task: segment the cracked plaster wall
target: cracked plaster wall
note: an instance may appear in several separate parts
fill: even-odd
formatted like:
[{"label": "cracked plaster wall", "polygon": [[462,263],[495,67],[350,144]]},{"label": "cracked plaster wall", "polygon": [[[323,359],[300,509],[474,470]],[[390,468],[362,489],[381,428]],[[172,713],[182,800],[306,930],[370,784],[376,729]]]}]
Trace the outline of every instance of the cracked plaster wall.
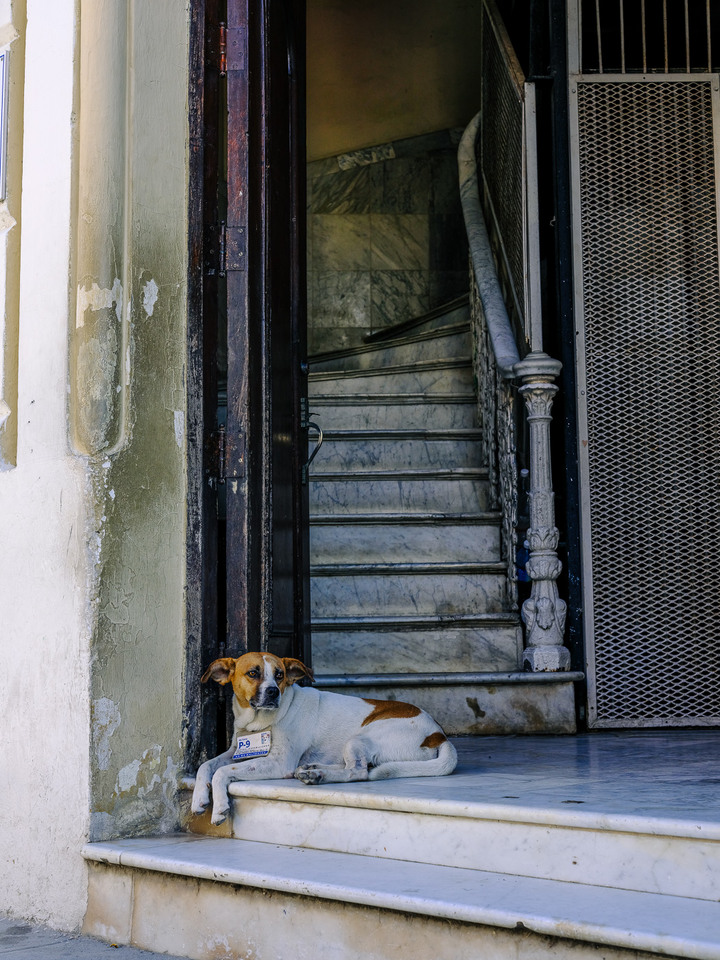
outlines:
[{"label": "cracked plaster wall", "polygon": [[25,84],[22,260],[19,303],[17,466],[0,473],[0,600],[4,612],[0,644],[0,779],[9,801],[0,812],[0,861],[7,865],[0,894],[0,911],[70,929],[79,927],[86,906],[87,875],[80,851],[85,840],[170,829],[177,823],[176,784],[182,757],[185,535],[185,409],[188,13],[184,2],[132,0],[27,0],[27,66]]}]

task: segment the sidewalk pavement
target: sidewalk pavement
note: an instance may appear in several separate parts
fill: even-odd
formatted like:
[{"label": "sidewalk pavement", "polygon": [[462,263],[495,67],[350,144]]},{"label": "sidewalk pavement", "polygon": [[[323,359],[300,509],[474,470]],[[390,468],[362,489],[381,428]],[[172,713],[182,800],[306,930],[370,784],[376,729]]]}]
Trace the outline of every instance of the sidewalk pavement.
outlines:
[{"label": "sidewalk pavement", "polygon": [[15,958],[19,960],[149,960],[160,957],[164,960],[184,960],[184,958],[145,951],[128,946],[115,945],[87,936],[62,932],[40,925],[0,916],[0,960]]}]

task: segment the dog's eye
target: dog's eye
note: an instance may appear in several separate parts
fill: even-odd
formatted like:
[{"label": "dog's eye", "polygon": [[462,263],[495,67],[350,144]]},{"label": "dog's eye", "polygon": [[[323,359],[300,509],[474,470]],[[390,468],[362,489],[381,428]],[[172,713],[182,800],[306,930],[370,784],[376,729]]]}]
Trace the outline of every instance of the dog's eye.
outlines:
[{"label": "dog's eye", "polygon": [[247,676],[253,679],[258,677],[259,675],[259,669],[257,668],[253,668],[246,673],[246,677]]},{"label": "dog's eye", "polygon": [[278,683],[279,682],[284,679],[284,675],[283,671],[279,670],[278,669],[275,673],[275,679]]}]

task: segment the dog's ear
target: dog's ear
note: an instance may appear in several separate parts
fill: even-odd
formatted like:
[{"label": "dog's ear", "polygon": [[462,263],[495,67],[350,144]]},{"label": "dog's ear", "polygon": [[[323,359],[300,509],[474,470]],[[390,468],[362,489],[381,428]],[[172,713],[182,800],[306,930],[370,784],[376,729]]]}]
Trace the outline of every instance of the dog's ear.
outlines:
[{"label": "dog's ear", "polygon": [[208,668],[203,675],[201,679],[202,684],[206,682],[210,679],[214,679],[221,684],[225,684],[231,681],[235,668],[236,661],[232,658],[223,658],[214,661]]},{"label": "dog's ear", "polygon": [[286,670],[286,678],[288,683],[292,684],[299,680],[306,679],[313,683],[314,679],[312,671],[299,660],[292,658],[283,658],[283,662]]}]

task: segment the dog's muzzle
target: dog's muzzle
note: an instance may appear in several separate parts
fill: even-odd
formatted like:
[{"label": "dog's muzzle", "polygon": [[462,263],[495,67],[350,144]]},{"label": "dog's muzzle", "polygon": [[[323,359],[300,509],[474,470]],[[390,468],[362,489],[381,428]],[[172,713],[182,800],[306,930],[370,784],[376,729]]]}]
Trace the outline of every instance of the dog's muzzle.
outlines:
[{"label": "dog's muzzle", "polygon": [[280,689],[275,685],[267,687],[259,692],[259,695],[251,701],[251,705],[257,709],[272,709],[277,708],[280,698]]}]

